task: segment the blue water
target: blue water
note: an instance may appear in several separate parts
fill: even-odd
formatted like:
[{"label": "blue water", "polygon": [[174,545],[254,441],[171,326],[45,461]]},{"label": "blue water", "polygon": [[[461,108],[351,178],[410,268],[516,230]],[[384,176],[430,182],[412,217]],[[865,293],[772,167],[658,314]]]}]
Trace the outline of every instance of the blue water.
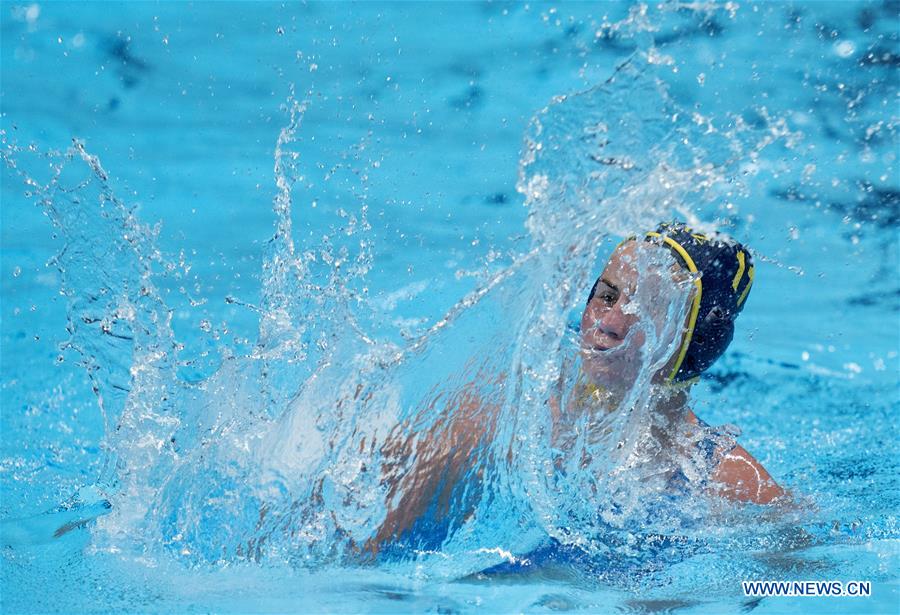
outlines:
[{"label": "blue water", "polygon": [[[900,364],[897,136],[897,3],[464,4],[2,3],[2,180],[0,516],[3,543],[0,603],[4,612],[216,611],[439,612],[897,612],[900,607],[896,407]],[[754,248],[756,280],[730,349],[692,392],[692,408],[707,424],[739,426],[739,439],[793,495],[792,507],[735,506],[694,493],[674,500],[659,495],[633,458],[608,454],[616,436],[638,433],[653,421],[636,388],[634,420],[609,424],[611,439],[586,444],[602,472],[553,473],[544,401],[553,382],[570,377],[571,326],[603,261],[621,238],[672,217],[726,230]],[[473,388],[501,417],[478,453],[479,490],[453,492],[447,505],[457,516],[426,510],[416,532],[372,558],[359,553],[385,519],[390,465],[371,443],[397,433],[413,442],[447,418],[447,399]],[[871,580],[871,598],[744,598],[739,580]]]}]

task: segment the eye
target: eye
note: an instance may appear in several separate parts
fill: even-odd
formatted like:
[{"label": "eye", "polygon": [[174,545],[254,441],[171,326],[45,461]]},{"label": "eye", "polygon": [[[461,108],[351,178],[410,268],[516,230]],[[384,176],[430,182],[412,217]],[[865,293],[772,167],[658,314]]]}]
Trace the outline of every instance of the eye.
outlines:
[{"label": "eye", "polygon": [[603,279],[598,279],[591,292],[588,302],[598,301],[606,307],[610,307],[618,301],[619,297],[619,289]]},{"label": "eye", "polygon": [[614,305],[618,298],[618,293],[619,292],[602,283],[594,297],[598,298],[603,303],[608,306]]}]

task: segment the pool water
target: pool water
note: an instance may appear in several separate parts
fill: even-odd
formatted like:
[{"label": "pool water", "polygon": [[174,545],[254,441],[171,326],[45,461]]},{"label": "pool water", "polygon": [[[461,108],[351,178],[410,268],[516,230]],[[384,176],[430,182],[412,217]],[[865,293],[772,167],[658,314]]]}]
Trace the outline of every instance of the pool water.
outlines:
[{"label": "pool water", "polygon": [[[0,507],[2,538],[0,605],[4,612],[471,612],[896,612],[900,609],[897,430],[900,319],[897,145],[897,3],[307,3],[5,3],[0,8],[2,137]],[[601,264],[621,238],[673,218],[724,230],[753,248],[757,278],[729,350],[692,391],[692,409],[709,424],[726,427],[793,494],[791,506],[730,505],[693,490],[680,499],[658,493],[639,452],[609,454],[618,437],[633,440],[654,420],[636,387],[632,419],[610,419],[608,439],[580,444],[596,461],[585,471],[554,472],[545,400],[560,377],[572,379],[573,324]],[[385,473],[404,474],[372,443],[439,430],[462,392],[472,391],[500,417],[472,463],[479,488],[450,491],[447,515],[427,510],[415,532],[373,556],[361,548],[383,524],[392,497]],[[871,598],[745,598],[740,580],[871,580]]]}]

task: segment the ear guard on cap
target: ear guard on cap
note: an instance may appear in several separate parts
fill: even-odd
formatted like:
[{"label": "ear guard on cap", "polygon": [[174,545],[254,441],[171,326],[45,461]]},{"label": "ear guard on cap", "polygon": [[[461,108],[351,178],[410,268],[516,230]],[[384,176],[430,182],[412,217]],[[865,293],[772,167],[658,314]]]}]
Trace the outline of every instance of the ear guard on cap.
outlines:
[{"label": "ear guard on cap", "polygon": [[692,301],[686,331],[668,380],[674,382],[682,382],[696,378],[719,358],[733,339],[734,321],[744,305],[754,278],[754,268],[751,256],[744,246],[722,234],[706,235],[692,232],[684,223],[663,223],[654,231],[646,234],[645,241],[656,243],[671,250],[677,261],[689,271],[700,275],[694,280],[697,289]]}]

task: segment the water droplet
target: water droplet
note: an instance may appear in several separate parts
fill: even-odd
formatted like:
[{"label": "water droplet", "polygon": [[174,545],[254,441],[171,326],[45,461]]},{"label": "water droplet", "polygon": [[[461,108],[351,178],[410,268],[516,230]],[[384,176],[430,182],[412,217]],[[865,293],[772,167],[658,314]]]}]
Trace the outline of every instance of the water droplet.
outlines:
[{"label": "water droplet", "polygon": [[860,365],[854,362],[848,362],[850,363],[845,363],[843,367],[848,371],[855,374],[858,374],[862,372],[862,369]]},{"label": "water droplet", "polygon": [[834,50],[837,55],[842,58],[847,58],[851,56],[855,53],[855,46],[853,42],[845,40],[836,42],[834,46]]},{"label": "water droplet", "polygon": [[25,16],[26,20],[29,24],[33,24],[38,18],[40,14],[40,6],[36,3],[28,6],[25,12]]}]

